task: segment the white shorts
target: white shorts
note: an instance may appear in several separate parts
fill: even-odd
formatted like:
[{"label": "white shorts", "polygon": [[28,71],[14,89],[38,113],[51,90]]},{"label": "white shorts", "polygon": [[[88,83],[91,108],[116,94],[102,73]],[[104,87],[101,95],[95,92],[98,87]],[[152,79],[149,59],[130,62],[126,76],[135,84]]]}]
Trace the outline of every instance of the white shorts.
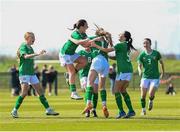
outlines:
[{"label": "white shorts", "polygon": [[159,87],[160,81],[159,79],[148,79],[142,78],[141,80],[140,87],[143,88],[149,89],[151,87],[158,88]]},{"label": "white shorts", "polygon": [[64,54],[66,55],[59,54],[59,59],[61,66],[65,66],[67,64],[73,64],[76,59],[80,57],[80,55],[76,53],[72,55],[68,55]]},{"label": "white shorts", "polygon": [[[87,87],[87,83],[88,79],[87,77],[82,77],[80,80],[80,84],[82,89],[85,89]],[[94,82],[94,84],[97,84],[98,86],[99,81],[98,77],[97,77]]]},{"label": "white shorts", "polygon": [[91,65],[90,70],[94,70],[99,74],[100,74],[101,77],[106,77],[108,75],[109,71],[109,65],[107,60],[104,56],[100,55],[97,56],[92,60],[92,64]]},{"label": "white shorts", "polygon": [[39,80],[36,75],[21,75],[23,76],[19,76],[20,84],[25,83],[30,84],[28,85],[34,84],[38,84],[39,82]]},{"label": "white shorts", "polygon": [[125,80],[130,81],[132,77],[132,73],[119,73],[121,74],[117,74],[116,77],[116,81]]}]

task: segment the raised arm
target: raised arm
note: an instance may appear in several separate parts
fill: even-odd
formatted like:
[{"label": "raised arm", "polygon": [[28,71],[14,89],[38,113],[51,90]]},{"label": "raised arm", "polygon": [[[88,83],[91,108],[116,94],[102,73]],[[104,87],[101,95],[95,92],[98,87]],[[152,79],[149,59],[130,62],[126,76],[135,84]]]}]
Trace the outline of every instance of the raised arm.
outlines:
[{"label": "raised arm", "polygon": [[94,47],[98,49],[107,53],[115,50],[113,49],[115,48],[109,47],[111,48],[104,48],[95,44],[93,41],[91,44],[91,47]]}]

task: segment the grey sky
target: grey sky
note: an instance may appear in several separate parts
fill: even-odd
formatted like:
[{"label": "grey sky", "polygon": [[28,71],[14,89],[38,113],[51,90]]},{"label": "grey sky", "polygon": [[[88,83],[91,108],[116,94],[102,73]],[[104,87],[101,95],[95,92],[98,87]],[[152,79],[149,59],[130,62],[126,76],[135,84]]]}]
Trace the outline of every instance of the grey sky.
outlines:
[{"label": "grey sky", "polygon": [[142,42],[143,38],[147,37],[151,38],[153,42],[156,40],[158,41],[158,49],[163,53],[173,53],[180,54],[180,4],[179,0],[118,0],[47,0],[0,0],[0,19],[0,50],[1,48],[0,54],[9,54],[14,56],[18,47],[20,43],[24,41],[23,36],[25,32],[30,31],[34,32],[36,36],[36,41],[34,47],[36,51],[42,49],[50,50],[55,49],[59,49],[65,42],[68,38],[71,33],[67,28],[71,28],[77,20],[83,18],[87,20],[90,28],[86,31],[89,35],[93,35],[94,33],[93,29],[95,29],[93,23],[97,23],[99,25],[103,27],[112,33],[114,43],[118,43],[118,34],[125,30],[129,30],[132,34],[134,41],[133,45],[137,48],[142,48]]}]

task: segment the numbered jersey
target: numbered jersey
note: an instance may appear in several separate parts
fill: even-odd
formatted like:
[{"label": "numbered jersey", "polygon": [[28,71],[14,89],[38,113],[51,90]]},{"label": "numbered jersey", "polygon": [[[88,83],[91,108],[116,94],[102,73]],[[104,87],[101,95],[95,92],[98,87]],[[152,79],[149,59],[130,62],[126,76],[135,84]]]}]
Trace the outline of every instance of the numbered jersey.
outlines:
[{"label": "numbered jersey", "polygon": [[82,50],[77,53],[80,55],[86,57],[86,58],[88,62],[86,66],[78,72],[79,74],[79,78],[81,79],[83,77],[87,77],[88,75],[89,70],[91,65],[92,59],[93,59],[92,56],[91,52],[88,52],[84,50]]},{"label": "numbered jersey", "polygon": [[155,50],[153,50],[151,54],[147,54],[145,51],[141,52],[139,56],[138,57],[138,63],[142,64],[143,66],[143,78],[152,79],[159,79],[160,73],[159,74],[158,62],[161,58],[161,56],[159,52]]},{"label": "numbered jersey", "polygon": [[130,58],[130,53],[127,49],[127,42],[122,42],[117,44],[114,46],[114,47],[116,55],[117,64],[117,68],[118,74],[123,73],[132,73],[133,71],[133,70]]}]

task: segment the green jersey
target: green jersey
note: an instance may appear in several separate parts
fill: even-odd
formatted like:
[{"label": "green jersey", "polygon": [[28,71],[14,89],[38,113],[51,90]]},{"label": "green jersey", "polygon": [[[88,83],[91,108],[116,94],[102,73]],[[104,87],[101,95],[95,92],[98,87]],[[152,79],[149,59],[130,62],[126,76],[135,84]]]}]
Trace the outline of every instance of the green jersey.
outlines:
[{"label": "green jersey", "polygon": [[88,74],[92,61],[93,58],[91,52],[88,52],[84,50],[82,50],[77,53],[80,55],[86,57],[88,63],[87,64],[83,69],[79,70],[78,74],[79,72],[79,78],[81,79],[83,77],[87,77],[88,75]]},{"label": "green jersey", "polygon": [[[60,52],[62,52],[60,53],[64,55],[65,54],[71,55],[75,54],[75,50],[77,49],[78,45],[69,40],[64,44],[64,45]],[[74,31],[71,35],[71,37],[77,40],[86,39],[87,37],[86,33],[79,33],[78,31]]]},{"label": "green jersey", "polygon": [[117,67],[118,74],[123,73],[132,73],[133,71],[133,69],[130,58],[130,51],[127,50],[127,42],[122,42],[117,44],[114,46],[115,54],[116,52]]},{"label": "green jersey", "polygon": [[[92,49],[92,54],[93,58],[94,58],[99,55],[101,54],[102,55],[108,60],[108,56],[107,53],[100,50],[94,47]],[[108,43],[105,41],[95,41],[95,45],[96,43],[99,47],[100,46],[104,48],[107,48],[108,47]],[[88,38],[93,39],[99,36],[93,36]]]},{"label": "green jersey", "polygon": [[20,53],[20,60],[19,69],[19,73],[20,77],[22,75],[34,75],[34,59],[32,58],[25,59],[23,56],[23,55],[28,54],[33,54],[34,52],[33,48],[29,46],[25,43],[22,43],[19,49]]},{"label": "green jersey", "polygon": [[142,76],[143,78],[152,79],[159,79],[160,73],[159,74],[158,62],[161,58],[161,56],[159,52],[155,50],[153,50],[151,54],[147,54],[145,51],[141,52],[139,56],[138,57],[138,62],[143,65],[143,76]]}]

